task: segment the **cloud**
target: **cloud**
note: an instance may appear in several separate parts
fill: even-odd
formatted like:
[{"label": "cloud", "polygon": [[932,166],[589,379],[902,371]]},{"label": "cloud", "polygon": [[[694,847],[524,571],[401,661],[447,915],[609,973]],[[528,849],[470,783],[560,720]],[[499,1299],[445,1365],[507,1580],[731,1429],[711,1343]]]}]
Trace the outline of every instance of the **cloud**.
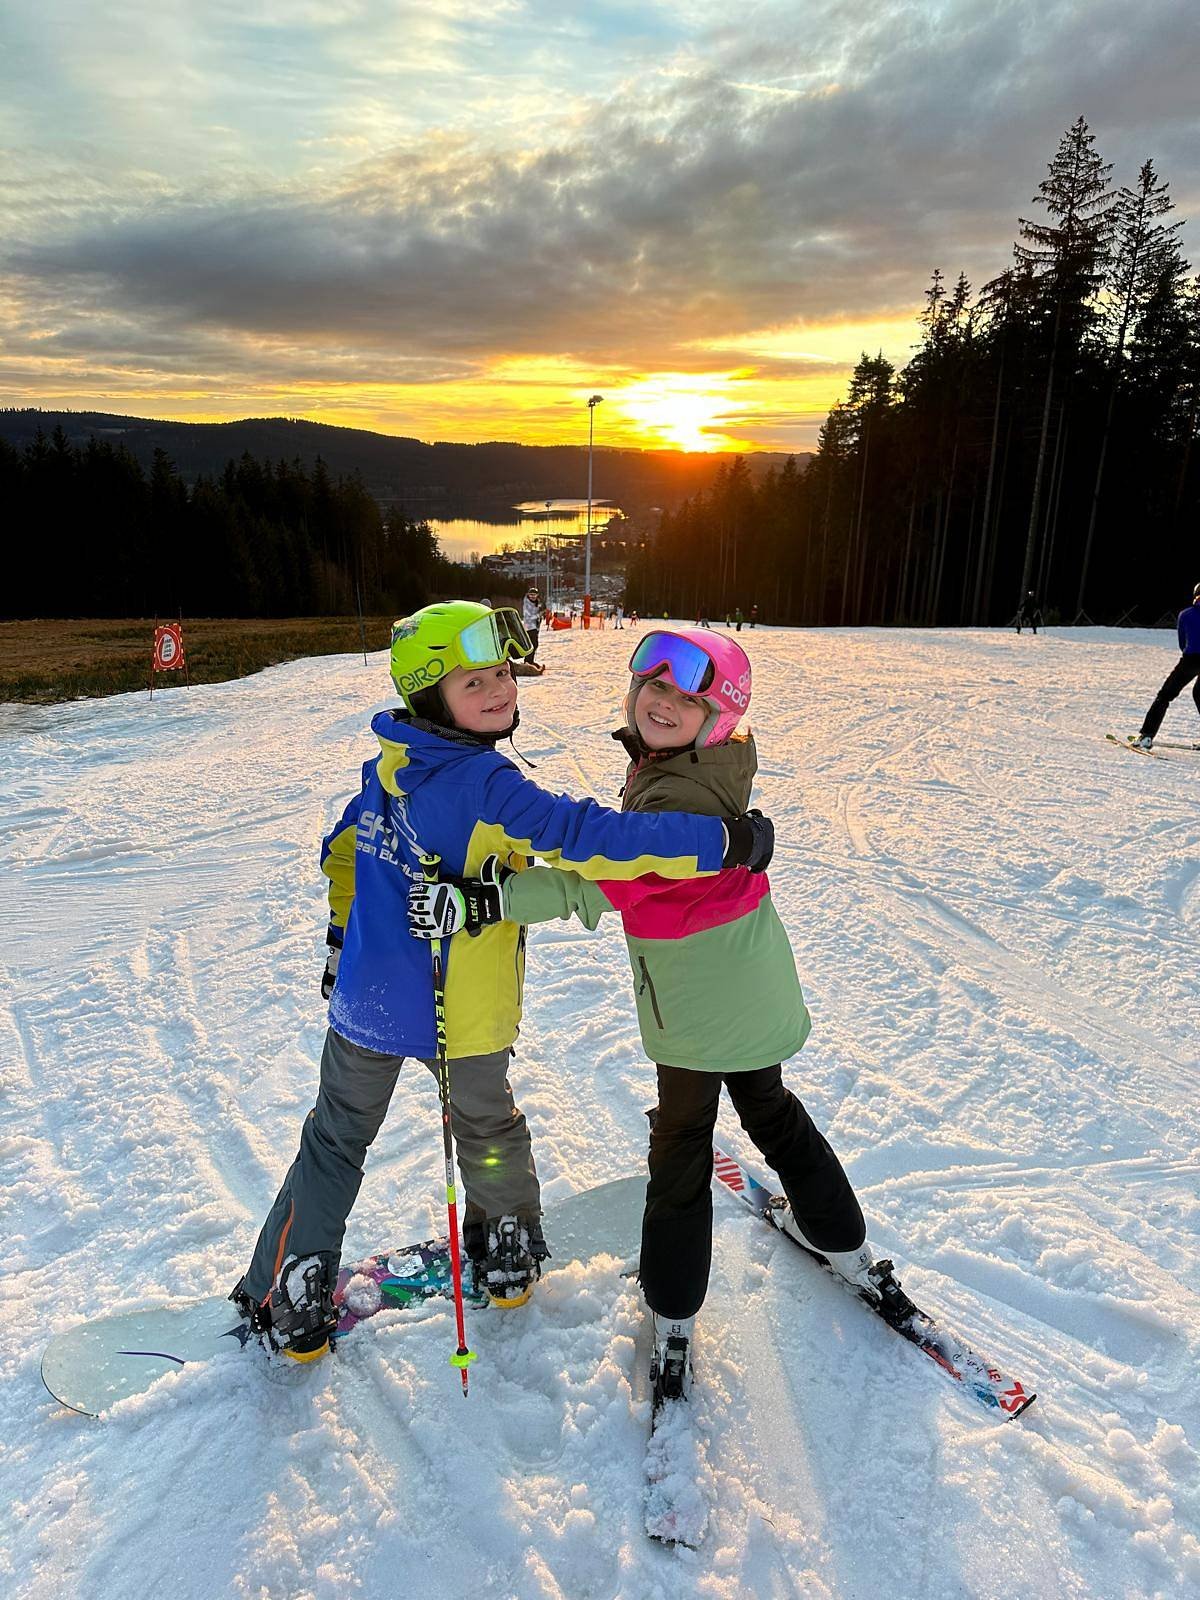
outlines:
[{"label": "cloud", "polygon": [[[919,8],[890,3],[751,7],[735,28],[717,6],[660,3],[639,23],[672,47],[529,140],[528,106],[518,112],[524,139],[481,137],[476,119],[413,132],[365,160],[262,182],[148,184],[151,205],[80,189],[41,216],[25,193],[8,259],[28,321],[11,325],[19,344],[116,360],[126,337],[147,363],[190,360],[234,372],[292,362],[314,382],[350,372],[379,381],[399,372],[474,373],[503,353],[554,353],[570,360],[642,370],[703,371],[705,339],[733,349],[763,328],[897,315],[916,306],[933,265],[980,282],[1006,265],[1009,243],[1063,130],[1082,110],[1124,180],[1146,154],[1166,153],[1159,170],[1179,184],[1197,180],[1170,165],[1196,137],[1194,84],[1200,72],[1190,0],[1151,0],[1135,12],[1107,0],[1034,9],[1016,0],[986,9],[966,0]],[[460,3],[423,40],[435,72],[465,61],[474,8]],[[333,126],[320,115],[305,142],[344,155],[359,149],[353,116]],[[500,20],[511,29],[553,28],[553,10],[511,3]],[[570,59],[596,37],[561,26],[552,43]],[[405,44],[394,26],[380,38],[376,67]],[[782,353],[756,358],[747,345],[746,363],[781,377]],[[633,22],[602,4],[596,13],[610,35]],[[344,1],[346,27],[378,10]],[[487,79],[482,92],[503,98],[503,75]],[[323,29],[327,48],[345,53],[346,41]],[[318,31],[323,8],[312,6],[305,25]]]}]

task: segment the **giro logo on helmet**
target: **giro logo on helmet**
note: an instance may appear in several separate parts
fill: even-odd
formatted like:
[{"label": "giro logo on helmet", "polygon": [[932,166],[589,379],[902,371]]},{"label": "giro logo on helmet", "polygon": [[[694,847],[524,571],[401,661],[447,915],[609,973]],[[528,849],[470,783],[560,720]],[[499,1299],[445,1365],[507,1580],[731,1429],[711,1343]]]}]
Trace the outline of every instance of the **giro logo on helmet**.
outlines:
[{"label": "giro logo on helmet", "polygon": [[413,671],[399,675],[394,681],[402,693],[414,693],[425,687],[433,686],[445,674],[446,668],[445,661],[436,657],[422,664]]}]

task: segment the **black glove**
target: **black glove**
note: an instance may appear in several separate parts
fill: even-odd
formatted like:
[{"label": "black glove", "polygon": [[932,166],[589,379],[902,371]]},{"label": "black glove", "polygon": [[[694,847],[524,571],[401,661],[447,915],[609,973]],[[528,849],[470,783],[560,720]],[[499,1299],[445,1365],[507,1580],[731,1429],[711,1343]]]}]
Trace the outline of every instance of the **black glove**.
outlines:
[{"label": "black glove", "polygon": [[723,818],[728,837],[728,843],[722,863],[723,867],[744,866],[752,872],[763,872],[771,861],[774,848],[774,830],[772,821],[756,809],[737,816]]},{"label": "black glove", "polygon": [[497,855],[487,857],[481,865],[479,877],[470,879],[444,876],[433,882],[415,882],[409,891],[409,928],[414,936],[429,939],[447,937],[464,930],[472,935],[478,935],[482,928],[503,920],[502,884],[511,874],[511,869],[500,866]]},{"label": "black glove", "polygon": [[327,937],[327,942],[330,946],[321,983],[321,994],[324,999],[329,1000],[335,986],[342,947]]}]

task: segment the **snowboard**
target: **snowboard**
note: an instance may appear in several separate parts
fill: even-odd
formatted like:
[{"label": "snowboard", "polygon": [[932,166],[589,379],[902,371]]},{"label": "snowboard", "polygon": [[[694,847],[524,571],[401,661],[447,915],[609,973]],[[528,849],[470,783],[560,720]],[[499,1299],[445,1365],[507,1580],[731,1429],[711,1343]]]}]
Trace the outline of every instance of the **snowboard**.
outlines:
[{"label": "snowboard", "polygon": [[[216,1296],[92,1318],[51,1340],[42,1356],[41,1377],[52,1398],[72,1410],[94,1418],[119,1401],[147,1390],[164,1374],[256,1341],[227,1298]],[[379,1311],[405,1311],[433,1298],[453,1297],[449,1239],[439,1238],[373,1254],[341,1268],[334,1298],[340,1314],[336,1337],[338,1343]],[[645,1193],[644,1176],[622,1178],[580,1193],[547,1209],[543,1224],[552,1255],[548,1267],[608,1252],[624,1260],[638,1250]],[[487,1295],[469,1290],[469,1272],[464,1275],[465,1303],[479,1309],[487,1305]]]}]

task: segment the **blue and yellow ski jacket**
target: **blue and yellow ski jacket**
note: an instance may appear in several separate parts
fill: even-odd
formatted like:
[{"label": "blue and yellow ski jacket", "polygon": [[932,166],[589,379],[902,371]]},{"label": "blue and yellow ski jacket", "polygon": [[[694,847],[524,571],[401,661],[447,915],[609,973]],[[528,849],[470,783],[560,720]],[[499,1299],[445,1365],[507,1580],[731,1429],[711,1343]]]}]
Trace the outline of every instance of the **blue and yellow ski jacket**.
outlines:
[{"label": "blue and yellow ski jacket", "polygon": [[[490,853],[518,871],[534,856],[593,880],[629,880],[652,872],[673,879],[720,870],[726,836],[720,818],[683,814],[620,814],[589,800],[554,796],[522,776],[513,762],[489,745],[445,738],[401,712],[384,711],[371,721],[382,752],[362,766],[362,788],[323,843],[321,866],[330,883],[331,941],[344,944],[328,1017],[332,1028],[355,1045],[382,1053],[431,1059],[437,1055],[430,944],[409,934],[407,908],[410,883],[424,876],[418,859],[424,852],[438,855],[447,874],[475,876]],[[493,1053],[513,1044],[521,1015],[525,929],[503,922],[444,943],[448,1057]]]}]

